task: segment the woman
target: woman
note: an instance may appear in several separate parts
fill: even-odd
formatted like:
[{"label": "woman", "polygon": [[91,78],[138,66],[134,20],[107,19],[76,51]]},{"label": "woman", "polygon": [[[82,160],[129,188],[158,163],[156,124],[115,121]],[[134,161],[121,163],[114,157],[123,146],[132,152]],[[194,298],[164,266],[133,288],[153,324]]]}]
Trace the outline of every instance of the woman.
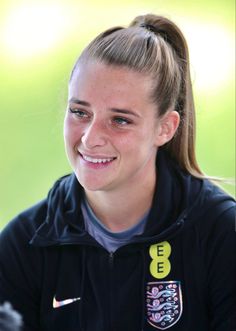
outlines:
[{"label": "woman", "polygon": [[23,315],[25,330],[58,331],[138,331],[165,330],[218,331],[233,330],[233,317],[236,310],[235,301],[235,286],[236,270],[235,261],[234,200],[204,178],[195,158],[194,142],[195,138],[194,108],[189,70],[188,50],[184,37],[176,25],[164,17],[146,15],[135,18],[128,28],[116,27],[103,32],[85,48],[74,67],[70,78],[68,105],[65,117],[64,132],[66,151],[74,174],[59,179],[49,193],[47,198],[21,214],[6,227],[1,236],[1,254],[0,299],[7,300]]}]

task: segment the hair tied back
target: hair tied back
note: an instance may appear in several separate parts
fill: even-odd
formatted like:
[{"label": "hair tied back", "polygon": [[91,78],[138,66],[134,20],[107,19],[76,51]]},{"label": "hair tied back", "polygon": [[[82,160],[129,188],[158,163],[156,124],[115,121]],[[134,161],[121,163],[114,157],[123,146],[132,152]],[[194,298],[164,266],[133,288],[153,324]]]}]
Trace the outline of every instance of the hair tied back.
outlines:
[{"label": "hair tied back", "polygon": [[152,25],[147,23],[141,23],[140,26],[141,27],[146,29],[152,32],[157,33],[158,32],[156,28],[154,28],[156,27]]},{"label": "hair tied back", "polygon": [[167,32],[163,29],[161,29],[151,24],[145,23],[141,23],[139,26],[146,29],[151,32],[155,33],[155,35],[159,35],[161,37],[172,46],[172,41]]}]

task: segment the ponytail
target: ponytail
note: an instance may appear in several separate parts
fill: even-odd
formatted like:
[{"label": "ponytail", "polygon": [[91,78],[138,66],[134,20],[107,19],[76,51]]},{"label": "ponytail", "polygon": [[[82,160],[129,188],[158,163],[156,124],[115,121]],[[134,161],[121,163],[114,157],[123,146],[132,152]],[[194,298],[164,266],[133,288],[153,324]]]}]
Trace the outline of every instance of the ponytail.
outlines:
[{"label": "ponytail", "polygon": [[[182,168],[187,172],[195,176],[200,177],[203,175],[197,163],[195,151],[196,128],[195,117],[195,109],[190,74],[189,55],[187,43],[180,29],[170,20],[164,17],[148,14],[150,15],[140,16],[134,19],[130,26],[140,26],[145,28],[155,34],[157,38],[161,38],[171,47],[175,62],[179,68],[179,79],[178,94],[176,97],[174,108],[180,115],[180,125],[173,139],[163,146],[163,149],[167,150],[171,157],[175,159]],[[164,98],[166,93],[162,93],[162,98]],[[162,109],[163,113],[169,109]],[[175,88],[175,85],[170,88]],[[168,54],[168,49],[166,51]]]}]

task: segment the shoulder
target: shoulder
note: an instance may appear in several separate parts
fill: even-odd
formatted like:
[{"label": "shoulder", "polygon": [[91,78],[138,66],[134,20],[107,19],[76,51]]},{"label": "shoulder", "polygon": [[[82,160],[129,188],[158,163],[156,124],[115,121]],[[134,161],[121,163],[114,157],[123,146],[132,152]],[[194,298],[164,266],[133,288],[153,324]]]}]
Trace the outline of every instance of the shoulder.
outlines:
[{"label": "shoulder", "polygon": [[56,218],[57,218],[59,213],[59,209],[63,212],[65,206],[70,200],[75,195],[78,184],[77,180],[73,174],[67,175],[60,178],[54,183],[51,189],[50,189],[46,198],[27,209],[22,212],[13,219],[7,225],[0,234],[0,247],[6,247],[10,245],[21,244],[28,245],[30,241],[39,227],[49,218],[51,218],[53,223]]},{"label": "shoulder", "polygon": [[218,186],[209,181],[206,178],[203,182],[202,189],[199,199],[199,204],[198,208],[201,208],[206,218],[218,220],[222,219],[231,223],[234,223],[235,210],[236,206],[236,202],[234,198],[225,192]]},{"label": "shoulder", "polygon": [[29,242],[34,234],[36,230],[45,219],[47,211],[47,203],[46,199],[41,201],[22,212],[7,224],[0,234],[0,244],[2,251],[10,245],[16,246],[23,245],[27,245],[28,247]]},{"label": "shoulder", "polygon": [[194,230],[198,234],[200,242],[208,247],[216,245],[228,247],[231,245],[234,247],[233,241],[236,243],[235,221],[236,203],[233,197],[229,195],[216,185],[205,178],[202,182],[202,187],[188,215],[189,225],[192,225]]}]

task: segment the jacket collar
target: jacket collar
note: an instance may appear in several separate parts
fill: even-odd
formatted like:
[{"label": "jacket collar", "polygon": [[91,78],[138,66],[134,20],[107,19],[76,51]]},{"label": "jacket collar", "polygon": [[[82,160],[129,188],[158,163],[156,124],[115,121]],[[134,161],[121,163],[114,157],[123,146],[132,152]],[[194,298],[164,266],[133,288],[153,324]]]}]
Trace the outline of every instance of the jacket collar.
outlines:
[{"label": "jacket collar", "polygon": [[[209,182],[203,181],[183,172],[170,158],[165,152],[159,150],[157,156],[157,177],[156,190],[153,199],[152,207],[149,215],[147,225],[143,234],[133,239],[137,242],[148,242],[172,235],[178,232],[177,230],[183,227],[184,222],[188,218],[196,219],[196,215],[200,213],[199,206],[205,204],[206,194],[207,190],[212,190],[213,185],[209,186]],[[84,192],[75,175],[71,174],[58,180],[48,194],[47,203],[47,214],[46,218],[37,230],[30,243],[37,246],[61,245],[66,244],[79,244],[98,245],[96,241],[85,231],[82,213],[80,208],[82,199]],[[196,214],[196,205],[198,207]]]}]

